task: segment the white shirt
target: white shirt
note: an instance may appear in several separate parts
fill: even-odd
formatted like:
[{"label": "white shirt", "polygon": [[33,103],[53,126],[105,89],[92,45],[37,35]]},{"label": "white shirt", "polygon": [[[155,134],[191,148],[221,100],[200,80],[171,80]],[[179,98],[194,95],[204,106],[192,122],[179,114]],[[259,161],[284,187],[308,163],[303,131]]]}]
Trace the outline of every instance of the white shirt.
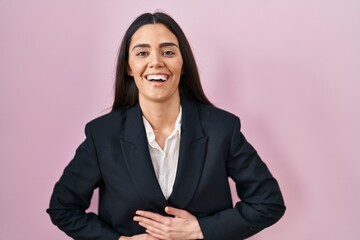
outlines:
[{"label": "white shirt", "polygon": [[176,120],[175,127],[171,134],[166,138],[164,149],[161,148],[155,140],[155,135],[153,129],[148,121],[147,121],[143,115],[143,120],[147,136],[149,150],[155,172],[157,178],[162,191],[166,199],[168,199],[172,192],[177,170],[180,143],[181,129],[181,120],[182,110],[180,106],[180,111],[178,116]]}]

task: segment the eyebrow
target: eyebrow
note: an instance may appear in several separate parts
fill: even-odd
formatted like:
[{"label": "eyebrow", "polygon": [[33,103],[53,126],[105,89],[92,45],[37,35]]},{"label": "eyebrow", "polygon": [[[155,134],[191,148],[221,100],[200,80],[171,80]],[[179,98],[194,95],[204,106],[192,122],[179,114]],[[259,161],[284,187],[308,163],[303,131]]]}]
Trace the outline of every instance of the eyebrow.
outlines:
[{"label": "eyebrow", "polygon": [[[174,46],[178,48],[180,47],[176,44],[172,42],[164,42],[160,44],[159,45],[160,49],[161,48],[169,46]],[[136,48],[150,48],[150,45],[148,44],[143,43],[135,45],[132,49],[133,51]]]}]

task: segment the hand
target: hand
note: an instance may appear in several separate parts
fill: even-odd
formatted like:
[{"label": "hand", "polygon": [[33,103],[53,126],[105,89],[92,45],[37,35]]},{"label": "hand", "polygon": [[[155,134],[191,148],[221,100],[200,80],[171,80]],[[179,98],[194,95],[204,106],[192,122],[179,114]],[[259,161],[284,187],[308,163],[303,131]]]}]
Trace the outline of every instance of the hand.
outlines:
[{"label": "hand", "polygon": [[150,235],[145,233],[146,234],[143,234],[135,235],[131,237],[122,236],[118,239],[121,240],[158,240],[158,239]]},{"label": "hand", "polygon": [[162,240],[174,240],[197,239],[203,239],[203,235],[201,231],[200,226],[195,216],[184,210],[171,207],[166,207],[165,212],[175,217],[163,216],[159,214],[148,211],[141,211],[143,210],[136,211],[137,216],[134,217],[134,221],[138,222],[140,225],[146,229],[146,232],[152,236]]}]

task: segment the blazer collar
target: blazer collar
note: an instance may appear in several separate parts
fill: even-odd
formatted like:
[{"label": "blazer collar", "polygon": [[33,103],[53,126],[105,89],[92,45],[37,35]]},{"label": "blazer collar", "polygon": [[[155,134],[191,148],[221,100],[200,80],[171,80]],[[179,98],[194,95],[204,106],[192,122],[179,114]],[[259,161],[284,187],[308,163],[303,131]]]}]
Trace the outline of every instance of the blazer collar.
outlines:
[{"label": "blazer collar", "polygon": [[178,167],[172,193],[167,201],[173,206],[181,209],[185,209],[192,199],[196,192],[203,168],[205,157],[208,137],[204,134],[199,114],[196,103],[193,102],[182,96],[181,103],[183,109],[182,116],[182,124],[180,145]]},{"label": "blazer collar", "polygon": [[121,145],[124,156],[123,156],[135,187],[139,195],[143,200],[143,201],[149,205],[149,209],[143,209],[165,214],[164,213],[164,209],[167,204],[166,200],[162,193],[161,189],[156,177],[149,152],[146,134],[142,119],[142,112],[139,105],[137,105],[127,110],[126,114],[125,131],[124,139],[121,139]]},{"label": "blazer collar", "polygon": [[121,142],[124,154],[124,158],[132,178],[139,194],[145,202],[148,202],[150,206],[154,211],[164,213],[165,206],[170,205],[178,208],[185,209],[190,202],[196,191],[201,175],[205,158],[208,138],[204,133],[202,128],[199,113],[196,104],[182,96],[181,101],[182,108],[181,133],[178,167],[173,189],[172,193],[167,202],[163,195],[159,185],[153,168],[148,146],[146,134],[142,119],[142,113],[139,104],[127,110],[125,132],[124,138]]}]

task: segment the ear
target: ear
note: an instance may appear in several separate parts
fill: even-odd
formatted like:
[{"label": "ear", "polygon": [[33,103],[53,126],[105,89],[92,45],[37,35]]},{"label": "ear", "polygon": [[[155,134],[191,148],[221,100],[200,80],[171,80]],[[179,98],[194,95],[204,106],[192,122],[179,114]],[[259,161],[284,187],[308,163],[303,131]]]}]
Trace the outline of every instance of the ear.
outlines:
[{"label": "ear", "polygon": [[133,76],[133,74],[128,62],[126,64],[126,72],[129,76]]}]

